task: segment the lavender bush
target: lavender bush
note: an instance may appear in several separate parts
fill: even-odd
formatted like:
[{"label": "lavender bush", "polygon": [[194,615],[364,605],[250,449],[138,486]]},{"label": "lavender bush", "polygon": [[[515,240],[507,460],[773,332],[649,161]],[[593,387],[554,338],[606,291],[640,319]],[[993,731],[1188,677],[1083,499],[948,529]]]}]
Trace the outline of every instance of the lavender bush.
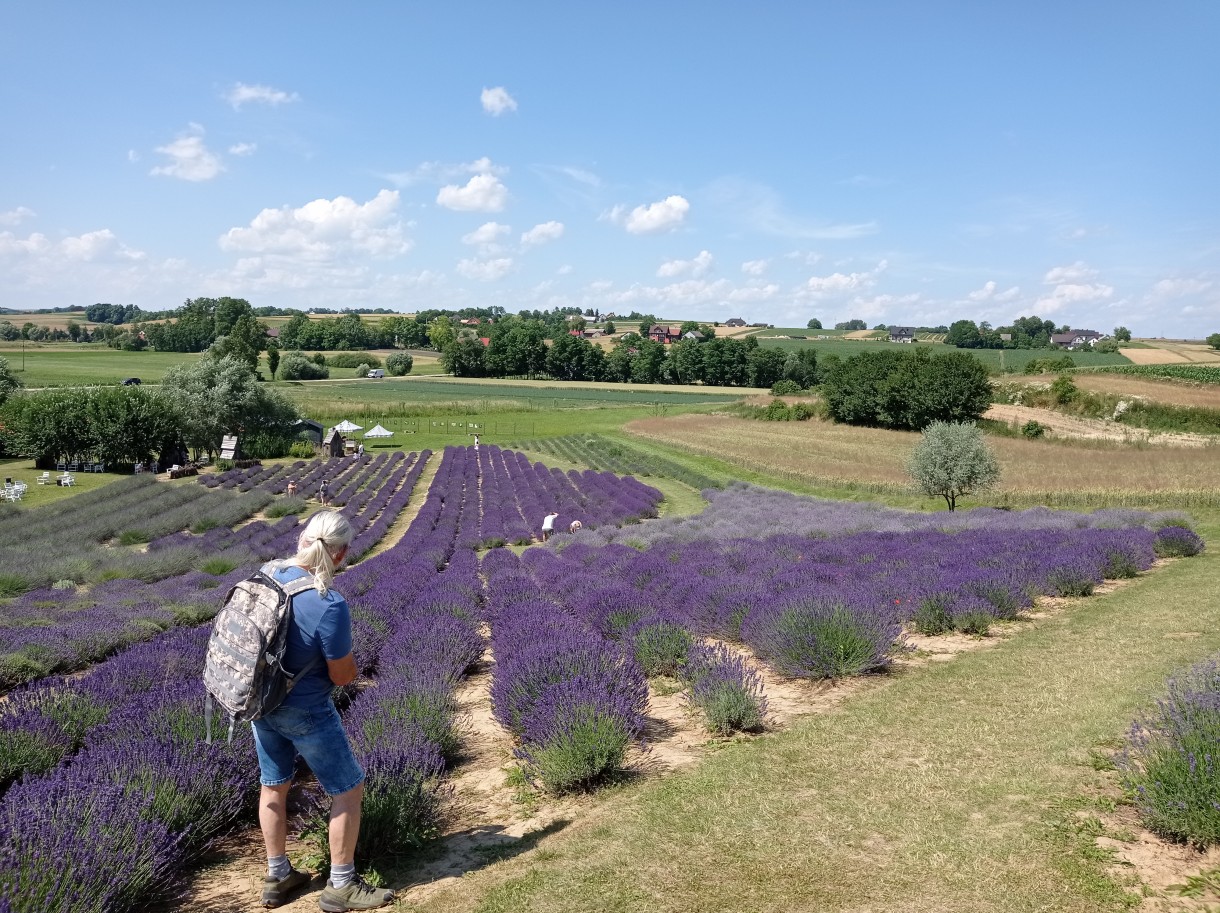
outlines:
[{"label": "lavender bush", "polygon": [[743,658],[732,653],[723,645],[694,644],[689,651],[683,674],[690,687],[686,696],[689,704],[702,712],[707,726],[711,731],[721,734],[760,729],[766,722],[767,702],[758,673],[747,665]]},{"label": "lavender bush", "polygon": [[1181,841],[1203,849],[1220,843],[1220,745],[1220,660],[1213,658],[1169,679],[1166,696],[1157,702],[1154,710],[1135,722],[1128,736],[1128,749],[1119,757],[1124,783],[1133,795],[1141,817],[1146,827],[1172,840]]}]

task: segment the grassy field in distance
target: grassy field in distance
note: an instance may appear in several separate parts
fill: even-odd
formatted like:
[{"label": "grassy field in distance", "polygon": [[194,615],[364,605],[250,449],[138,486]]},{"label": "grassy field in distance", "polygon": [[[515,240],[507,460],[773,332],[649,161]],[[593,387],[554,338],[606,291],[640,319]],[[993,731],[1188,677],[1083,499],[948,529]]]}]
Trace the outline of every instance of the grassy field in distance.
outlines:
[{"label": "grassy field in distance", "polygon": [[0,356],[7,359],[10,367],[25,386],[34,388],[52,386],[73,386],[116,383],[133,376],[150,383],[156,383],[171,366],[198,359],[200,354],[163,352],[131,352],[110,348],[100,344],[27,344],[24,353],[20,343],[6,342],[0,345]]}]

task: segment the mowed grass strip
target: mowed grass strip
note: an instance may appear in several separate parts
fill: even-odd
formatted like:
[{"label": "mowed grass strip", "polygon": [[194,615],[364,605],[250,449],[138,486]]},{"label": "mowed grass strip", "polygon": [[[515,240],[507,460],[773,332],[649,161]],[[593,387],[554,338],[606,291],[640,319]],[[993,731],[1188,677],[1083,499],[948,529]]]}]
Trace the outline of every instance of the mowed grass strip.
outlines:
[{"label": "mowed grass strip", "polygon": [[[1050,911],[1085,913],[1130,909],[1136,897],[1111,879],[1076,813],[1103,784],[1088,754],[1119,739],[1136,713],[1158,695],[1168,674],[1220,649],[1220,556],[1214,552],[1157,570],[1109,594],[1076,601],[1053,615],[1023,624],[1015,637],[988,649],[897,674],[826,713],[808,718],[784,733],[730,744],[692,769],[637,788],[625,787],[591,814],[539,843],[538,850],[473,873],[414,907],[423,913],[603,911],[684,913],[902,910],[908,913]],[[1203,533],[1213,540],[1220,532],[1220,515],[1213,512]]]},{"label": "mowed grass strip", "polygon": [[144,382],[159,382],[169,368],[175,365],[193,362],[201,356],[197,353],[147,352],[126,352],[96,344],[47,346],[43,348],[28,347],[23,356],[20,346],[8,343],[0,349],[0,357],[7,358],[10,368],[26,387],[71,386],[119,382],[134,375]]},{"label": "mowed grass strip", "polygon": [[[1121,506],[1162,504],[1173,507],[1216,505],[1220,500],[1216,487],[1218,461],[1215,448],[1135,447],[1098,441],[1057,441],[994,437],[989,440],[1002,466],[1002,475],[997,491],[972,500],[970,504]],[[919,437],[914,433],[842,425],[816,419],[804,422],[765,422],[720,415],[685,415],[662,420],[641,418],[625,427],[630,434],[735,462],[757,471],[788,479],[818,480],[847,488],[891,492],[912,490],[904,467]]]}]

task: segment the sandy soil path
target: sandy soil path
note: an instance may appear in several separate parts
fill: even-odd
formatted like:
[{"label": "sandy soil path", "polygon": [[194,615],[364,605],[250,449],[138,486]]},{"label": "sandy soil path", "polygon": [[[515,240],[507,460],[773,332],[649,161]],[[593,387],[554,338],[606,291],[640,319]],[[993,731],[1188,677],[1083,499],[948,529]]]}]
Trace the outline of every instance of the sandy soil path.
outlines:
[{"label": "sandy soil path", "polygon": [[1058,436],[1095,440],[1111,440],[1121,442],[1144,442],[1150,444],[1177,447],[1204,447],[1215,442],[1207,435],[1180,433],[1152,432],[1145,429],[1128,427],[1116,422],[1063,415],[1047,409],[1005,404],[994,404],[982,417],[1004,423],[1021,425],[1034,419]]}]

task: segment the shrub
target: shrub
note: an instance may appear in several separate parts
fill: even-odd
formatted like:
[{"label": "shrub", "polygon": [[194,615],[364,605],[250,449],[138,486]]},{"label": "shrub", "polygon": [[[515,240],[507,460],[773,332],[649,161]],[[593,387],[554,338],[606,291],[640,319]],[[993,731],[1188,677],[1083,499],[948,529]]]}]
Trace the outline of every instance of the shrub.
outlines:
[{"label": "shrub", "polygon": [[386,370],[393,376],[403,376],[410,373],[413,367],[413,358],[409,353],[403,352],[395,352],[386,357],[385,363]]},{"label": "shrub", "polygon": [[774,610],[751,613],[743,624],[743,636],[785,675],[813,678],[837,678],[879,670],[889,666],[890,653],[899,630],[896,623],[875,613],[853,609],[842,602],[812,598],[798,601]]},{"label": "shrub", "polygon": [[1136,577],[1140,572],[1140,567],[1136,558],[1131,554],[1120,549],[1113,549],[1107,552],[1105,562],[1102,569],[1103,576],[1107,579],[1127,579]]},{"label": "shrub", "polygon": [[801,388],[795,381],[784,379],[775,382],[772,386],[770,390],[771,395],[776,396],[796,395],[801,392]]},{"label": "shrub", "polygon": [[714,732],[726,734],[736,731],[760,729],[765,723],[767,704],[758,674],[746,665],[744,659],[733,654],[722,644],[713,645],[693,644],[688,655],[684,674],[689,683],[688,702],[702,711],[709,729]]},{"label": "shrub", "polygon": [[365,366],[365,376],[370,369],[382,367],[382,362],[377,356],[367,352],[339,352],[331,355],[324,360],[329,367],[344,368],[355,368]]},{"label": "shrub", "polygon": [[949,610],[949,601],[947,597],[941,596],[931,596],[924,599],[917,608],[913,618],[913,623],[917,632],[924,635],[936,635],[946,633],[953,630],[955,626],[954,620]]},{"label": "shrub", "polygon": [[1220,804],[1215,800],[1220,793],[1220,753],[1215,749],[1220,742],[1220,663],[1214,659],[1199,664],[1168,681],[1166,697],[1157,702],[1155,709],[1135,722],[1128,736],[1128,746],[1118,760],[1125,785],[1132,795],[1146,827],[1168,838],[1204,848],[1220,842]]},{"label": "shrub", "polygon": [[151,537],[149,533],[143,530],[134,529],[136,530],[126,530],[119,535],[118,540],[121,545],[127,546],[146,543],[150,541]]},{"label": "shrub", "polygon": [[303,499],[295,497],[287,497],[268,506],[264,512],[266,517],[270,519],[277,519],[289,515],[298,515],[304,512],[308,505]]},{"label": "shrub", "polygon": [[576,703],[553,716],[547,732],[538,734],[520,751],[532,774],[549,792],[560,793],[587,788],[622,767],[631,735],[622,720],[613,715],[603,713],[591,704]]},{"label": "shrub", "polygon": [[1068,404],[1077,398],[1079,391],[1069,374],[1060,374],[1051,384],[1049,390],[1053,400],[1057,404]]},{"label": "shrub", "polygon": [[1037,439],[1043,437],[1046,430],[1045,426],[1035,420],[1030,420],[1021,427],[1021,434],[1028,439]]},{"label": "shrub", "polygon": [[987,612],[979,610],[971,610],[954,617],[954,627],[962,633],[980,636],[985,636],[989,631],[994,618]]},{"label": "shrub", "polygon": [[[292,351],[283,355],[280,362],[278,374],[281,380],[292,381],[324,379],[329,378],[329,370],[326,366],[324,357],[320,356],[312,360],[302,352]],[[322,358],[320,363],[317,358]]]},{"label": "shrub", "polygon": [[1154,552],[1159,557],[1189,557],[1197,555],[1204,550],[1204,542],[1202,538],[1192,531],[1184,527],[1169,525],[1163,527],[1156,532],[1154,542]]},{"label": "shrub", "polygon": [[638,664],[645,675],[677,675],[686,662],[688,654],[693,644],[693,637],[685,628],[670,622],[658,619],[652,619],[636,626],[632,636],[634,654]]},{"label": "shrub", "polygon": [[313,459],[316,455],[316,447],[312,442],[308,441],[299,440],[292,443],[289,449],[288,456],[303,459]]},{"label": "shrub", "polygon": [[234,460],[226,458],[218,458],[215,465],[218,472],[227,472],[232,470],[235,468],[235,464]]}]

